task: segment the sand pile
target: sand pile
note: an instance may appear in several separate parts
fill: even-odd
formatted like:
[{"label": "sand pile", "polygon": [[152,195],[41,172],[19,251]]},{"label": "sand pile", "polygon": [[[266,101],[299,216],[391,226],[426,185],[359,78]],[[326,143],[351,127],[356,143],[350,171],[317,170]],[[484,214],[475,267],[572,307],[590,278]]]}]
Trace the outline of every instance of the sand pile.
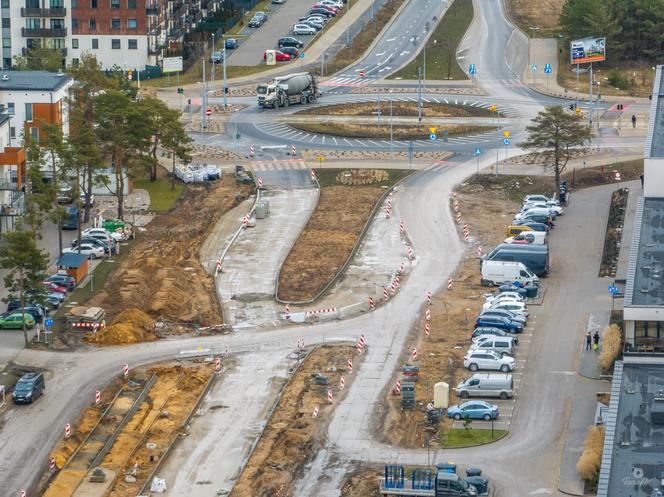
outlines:
[{"label": "sand pile", "polygon": [[154,321],[150,316],[138,309],[130,309],[120,313],[119,315],[115,317],[109,326],[93,335],[89,335],[89,341],[95,343],[107,345],[124,344],[128,344],[156,340],[157,336],[155,332]]}]

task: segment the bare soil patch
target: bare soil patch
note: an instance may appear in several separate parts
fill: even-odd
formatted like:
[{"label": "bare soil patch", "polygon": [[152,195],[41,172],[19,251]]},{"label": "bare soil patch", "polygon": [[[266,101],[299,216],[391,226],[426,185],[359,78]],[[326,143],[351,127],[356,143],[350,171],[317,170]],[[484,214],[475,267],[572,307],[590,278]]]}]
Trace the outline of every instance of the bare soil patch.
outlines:
[{"label": "bare soil patch", "polygon": [[629,190],[625,188],[613,192],[611,199],[602,258],[600,265],[599,277],[603,277],[608,276],[615,277],[620,251],[620,243],[622,236],[624,222]]},{"label": "bare soil patch", "polygon": [[[343,398],[343,391],[339,391],[340,377],[344,375],[347,390],[354,375],[347,373],[347,360],[352,357],[354,361],[358,360],[353,346],[323,346],[312,351],[293,376],[281,395],[278,404],[250,458],[231,492],[230,497],[284,497],[293,495],[292,483],[301,475],[303,467],[309,462],[324,443],[325,433],[334,406]],[[315,374],[322,374],[327,377],[328,385],[317,385],[314,381]],[[327,403],[328,388],[333,392],[334,404]],[[313,418],[312,414],[316,406],[320,406],[317,417]]]},{"label": "bare soil patch", "polygon": [[525,33],[531,37],[541,37],[552,36],[559,30],[560,24],[559,18],[566,0],[507,0],[505,4],[508,14]]},{"label": "bare soil patch", "polygon": [[359,470],[349,475],[342,484],[341,491],[341,497],[380,497],[379,486],[379,482],[383,472],[382,467],[373,469]]},{"label": "bare soil patch", "polygon": [[[401,123],[395,126],[390,127],[389,121],[382,125],[363,123],[357,123],[333,121],[321,121],[319,122],[292,122],[286,123],[291,127],[307,132],[331,135],[339,137],[358,138],[391,139],[391,137],[398,140],[420,140],[428,138],[431,133],[427,125],[409,125]],[[438,133],[442,136],[443,130],[447,130],[450,136],[459,136],[489,131],[496,128],[489,126],[482,126],[455,124],[439,128]]]},{"label": "bare soil patch", "polygon": [[236,195],[242,201],[250,195],[250,189],[246,186],[238,185],[233,177],[226,175],[221,181],[209,186],[189,186],[177,206],[169,213],[156,216],[147,227],[147,231],[133,246],[130,254],[113,273],[107,286],[90,301],[90,305],[103,307],[112,326],[98,333],[93,341],[103,344],[133,343],[139,340],[137,326],[145,331],[146,320],[143,316],[137,320],[137,314],[120,314],[124,311],[138,310],[153,319],[160,318],[173,323],[212,325],[222,323],[220,307],[212,278],[205,272],[198,259],[199,248],[220,216],[237,204]]},{"label": "bare soil patch", "polygon": [[[475,107],[429,102],[422,106],[422,115],[425,117],[495,117],[494,113],[487,109],[480,107]],[[370,103],[360,103],[320,106],[314,107],[297,112],[296,114],[317,115],[335,115],[368,116],[374,115],[378,110],[378,106],[376,102]],[[391,108],[392,115],[396,117],[407,116],[418,116],[418,105],[414,102],[392,102]],[[389,100],[384,100],[379,109],[384,117],[390,114],[390,105]]]}]

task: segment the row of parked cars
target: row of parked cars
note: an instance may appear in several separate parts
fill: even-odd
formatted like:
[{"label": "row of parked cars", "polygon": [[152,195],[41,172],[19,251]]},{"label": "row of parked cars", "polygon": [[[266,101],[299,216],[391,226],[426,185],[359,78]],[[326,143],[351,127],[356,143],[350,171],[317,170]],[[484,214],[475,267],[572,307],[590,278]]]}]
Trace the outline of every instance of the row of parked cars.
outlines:
[{"label": "row of parked cars", "polygon": [[[513,379],[511,373],[516,367],[515,355],[519,342],[518,337],[528,323],[529,312],[526,299],[537,295],[539,288],[539,277],[549,272],[548,257],[548,234],[558,216],[563,215],[563,209],[556,200],[542,195],[528,195],[524,200],[522,207],[508,228],[508,238],[481,259],[481,284],[491,286],[500,286],[498,292],[485,295],[485,301],[475,323],[471,338],[472,342],[464,357],[464,367],[474,373],[456,386],[457,396],[464,399],[472,397],[496,397],[504,400],[513,397]],[[455,419],[471,419],[494,420],[500,415],[498,406],[482,400],[473,400],[448,408],[448,416]]]},{"label": "row of parked cars", "polygon": [[315,35],[319,30],[323,29],[324,25],[332,18],[336,16],[345,3],[341,0],[319,0],[312,8],[306,16],[300,18],[294,25],[292,30],[294,35]]}]

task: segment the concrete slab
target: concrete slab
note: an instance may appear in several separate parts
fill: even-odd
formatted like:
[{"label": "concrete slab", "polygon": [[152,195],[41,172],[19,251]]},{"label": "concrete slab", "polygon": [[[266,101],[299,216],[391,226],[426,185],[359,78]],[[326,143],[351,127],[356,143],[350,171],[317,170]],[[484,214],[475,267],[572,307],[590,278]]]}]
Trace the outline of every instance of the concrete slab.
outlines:
[{"label": "concrete slab", "polygon": [[583,449],[583,444],[588,428],[593,425],[594,415],[596,407],[596,398],[586,396],[574,400],[571,408],[568,428],[566,433],[560,470],[558,485],[558,489],[568,495],[584,495],[585,482],[581,478],[576,469],[576,465]]},{"label": "concrete slab", "polygon": [[91,475],[93,470],[89,472],[86,478],[79,486],[74,493],[74,497],[103,497],[111,485],[114,481],[116,476],[116,472],[106,468],[102,468],[106,476],[106,480],[103,482],[93,483],[88,480]]}]

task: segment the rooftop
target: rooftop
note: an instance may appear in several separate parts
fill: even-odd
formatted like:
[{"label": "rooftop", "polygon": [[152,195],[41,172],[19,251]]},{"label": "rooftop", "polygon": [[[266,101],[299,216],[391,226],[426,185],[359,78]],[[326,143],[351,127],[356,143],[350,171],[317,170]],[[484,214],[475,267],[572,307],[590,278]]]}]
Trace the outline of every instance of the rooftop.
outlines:
[{"label": "rooftop", "polygon": [[44,71],[2,71],[0,78],[0,91],[54,91],[59,89],[72,81],[71,77],[65,74],[61,74]]},{"label": "rooftop", "polygon": [[664,489],[664,400],[654,400],[664,393],[664,363],[620,362],[616,364],[611,391],[611,399],[606,426],[606,434],[597,497],[646,497],[661,496]]},{"label": "rooftop", "polygon": [[639,198],[636,207],[633,238],[627,269],[627,281],[625,289],[625,307],[634,306],[664,306],[664,198]]},{"label": "rooftop", "polygon": [[85,255],[79,254],[75,252],[67,252],[62,255],[58,260],[56,264],[58,267],[69,268],[78,268],[83,265],[87,258]]},{"label": "rooftop", "polygon": [[651,118],[647,135],[644,153],[644,158],[653,158],[664,157],[664,80],[662,73],[664,66],[658,65],[656,70],[650,113]]}]

